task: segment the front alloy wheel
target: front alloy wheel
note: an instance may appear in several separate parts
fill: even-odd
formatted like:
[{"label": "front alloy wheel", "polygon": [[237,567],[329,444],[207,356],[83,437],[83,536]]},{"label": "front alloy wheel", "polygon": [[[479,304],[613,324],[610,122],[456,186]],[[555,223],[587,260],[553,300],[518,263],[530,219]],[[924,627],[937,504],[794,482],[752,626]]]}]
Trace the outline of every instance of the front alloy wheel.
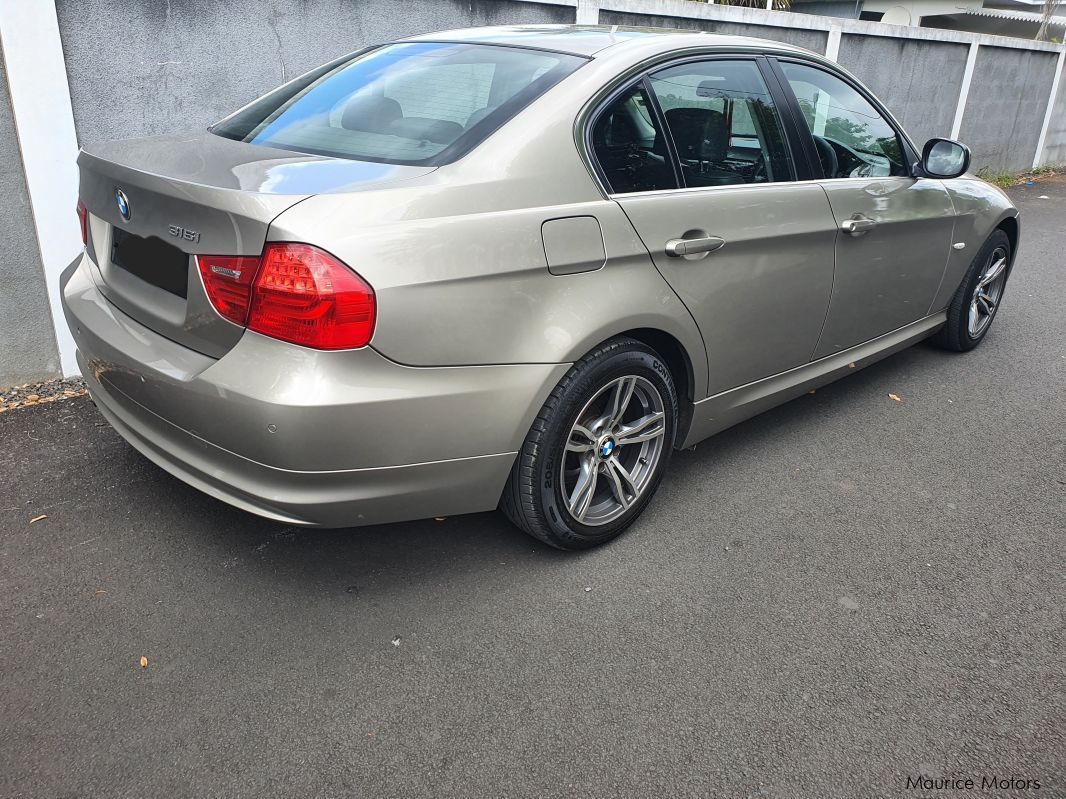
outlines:
[{"label": "front alloy wheel", "polygon": [[620,534],[639,516],[657,488],[674,446],[678,403],[672,373],[660,356],[643,343],[626,337],[608,341],[574,364],[549,397],[534,422],[518,456],[501,501],[501,508],[520,529],[559,549],[583,549],[602,544]]},{"label": "front alloy wheel", "polygon": [[1002,229],[996,229],[989,237],[975,256],[948,307],[946,324],[930,339],[934,344],[945,349],[961,352],[969,351],[978,345],[988,332],[1001,304],[1010,272],[1011,256],[1011,241]]},{"label": "front alloy wheel", "polygon": [[1005,247],[997,247],[993,252],[973,291],[968,314],[968,332],[971,338],[979,338],[992,320],[1005,287],[1008,262],[1008,255]]}]

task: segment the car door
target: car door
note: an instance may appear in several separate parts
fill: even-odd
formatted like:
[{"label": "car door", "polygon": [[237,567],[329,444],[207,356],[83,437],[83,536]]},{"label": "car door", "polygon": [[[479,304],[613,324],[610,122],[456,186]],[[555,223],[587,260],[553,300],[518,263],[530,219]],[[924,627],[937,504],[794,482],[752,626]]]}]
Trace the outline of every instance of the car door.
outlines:
[{"label": "car door", "polygon": [[910,177],[914,157],[901,134],[858,85],[825,68],[797,60],[776,59],[771,61],[792,93],[794,115],[807,138],[812,163],[823,173],[819,182],[828,197],[839,232],[836,245],[836,264],[831,303],[814,357],[823,357],[872,339],[926,316],[942,279],[950,250],[955,215],[949,195],[940,181]]},{"label": "car door", "polygon": [[660,68],[616,94],[594,121],[589,142],[612,197],[621,205],[648,250],[656,266],[693,315],[707,345],[710,395],[807,363],[811,359],[829,302],[833,277],[833,252],[836,229],[825,192],[815,183],[797,183],[781,111],[767,87],[768,67],[759,57],[694,58]]}]

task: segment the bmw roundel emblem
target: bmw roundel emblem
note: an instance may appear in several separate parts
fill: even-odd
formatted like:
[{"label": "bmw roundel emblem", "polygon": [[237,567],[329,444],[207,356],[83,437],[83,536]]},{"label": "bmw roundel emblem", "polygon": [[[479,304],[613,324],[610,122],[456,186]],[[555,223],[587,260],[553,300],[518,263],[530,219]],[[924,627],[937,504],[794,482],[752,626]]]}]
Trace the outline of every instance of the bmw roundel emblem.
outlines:
[{"label": "bmw roundel emblem", "polygon": [[602,444],[601,449],[601,458],[608,458],[612,453],[615,447],[615,443],[612,439],[608,439]]},{"label": "bmw roundel emblem", "polygon": [[116,187],[114,193],[116,202],[120,215],[124,221],[129,221],[131,217],[131,211],[128,198],[122,190]]}]

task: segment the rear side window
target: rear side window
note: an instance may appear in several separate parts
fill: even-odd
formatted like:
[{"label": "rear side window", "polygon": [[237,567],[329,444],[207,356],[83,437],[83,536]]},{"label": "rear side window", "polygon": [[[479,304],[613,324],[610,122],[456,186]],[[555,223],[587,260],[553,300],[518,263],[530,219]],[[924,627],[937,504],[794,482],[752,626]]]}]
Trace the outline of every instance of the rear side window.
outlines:
[{"label": "rear side window", "polygon": [[245,142],[327,156],[401,164],[438,165],[464,155],[522,108],[585,62],[582,58],[565,54],[491,45],[423,42],[391,45],[364,53],[331,68],[310,73],[294,86],[285,86],[211,128],[212,133]]},{"label": "rear side window", "polygon": [[691,187],[761,183],[792,180],[793,174],[785,143],[780,117],[755,61],[709,60],[682,64],[651,75],[650,82],[665,119],[677,152],[685,185]]},{"label": "rear side window", "polygon": [[640,83],[622,93],[602,111],[592,127],[591,136],[592,149],[612,193],[626,193],[678,188],[665,139],[652,110],[651,101]]}]

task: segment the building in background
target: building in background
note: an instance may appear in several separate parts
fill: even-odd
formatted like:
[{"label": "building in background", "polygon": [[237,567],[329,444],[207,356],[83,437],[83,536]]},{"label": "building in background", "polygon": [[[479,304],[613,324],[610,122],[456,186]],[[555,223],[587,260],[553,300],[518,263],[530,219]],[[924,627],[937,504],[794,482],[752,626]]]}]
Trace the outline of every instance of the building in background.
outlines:
[{"label": "building in background", "polygon": [[[793,12],[876,21],[899,25],[957,30],[1029,39],[1036,38],[1042,20],[1043,0],[791,0],[791,8]],[[1056,3],[1048,31],[1048,40],[1062,42],[1066,31],[1066,3]]]}]

